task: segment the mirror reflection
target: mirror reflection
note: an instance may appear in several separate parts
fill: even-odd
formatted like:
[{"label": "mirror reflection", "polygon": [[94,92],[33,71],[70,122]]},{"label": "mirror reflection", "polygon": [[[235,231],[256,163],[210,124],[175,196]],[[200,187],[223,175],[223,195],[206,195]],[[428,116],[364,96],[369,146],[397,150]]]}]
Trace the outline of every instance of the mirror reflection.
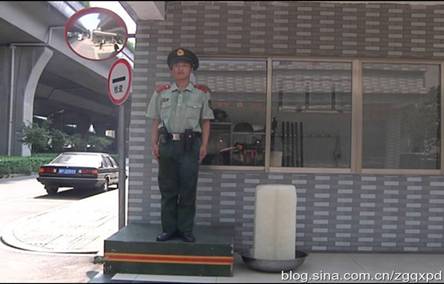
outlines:
[{"label": "mirror reflection", "polygon": [[127,31],[125,23],[117,15],[110,11],[102,8],[91,8],[83,10],[72,16],[65,29],[67,43],[73,51],[82,57],[93,60],[103,60],[108,59],[114,56],[122,50],[127,40]]}]

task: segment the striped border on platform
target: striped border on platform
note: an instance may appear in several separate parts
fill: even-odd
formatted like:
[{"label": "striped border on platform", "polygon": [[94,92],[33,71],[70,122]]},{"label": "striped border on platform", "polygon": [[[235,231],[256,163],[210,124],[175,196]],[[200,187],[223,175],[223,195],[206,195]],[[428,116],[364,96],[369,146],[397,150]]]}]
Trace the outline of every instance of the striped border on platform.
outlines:
[{"label": "striped border on platform", "polygon": [[196,256],[174,255],[145,254],[114,253],[105,253],[104,255],[105,261],[124,262],[151,263],[159,263],[182,264],[192,264],[215,265],[220,265],[222,266],[233,265],[234,260],[234,256]]}]

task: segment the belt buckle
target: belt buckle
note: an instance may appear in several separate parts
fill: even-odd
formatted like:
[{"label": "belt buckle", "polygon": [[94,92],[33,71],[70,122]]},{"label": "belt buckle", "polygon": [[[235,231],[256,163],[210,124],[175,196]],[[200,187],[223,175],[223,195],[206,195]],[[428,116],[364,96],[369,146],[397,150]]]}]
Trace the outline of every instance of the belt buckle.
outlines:
[{"label": "belt buckle", "polygon": [[172,133],[172,140],[175,141],[180,141],[180,133]]}]

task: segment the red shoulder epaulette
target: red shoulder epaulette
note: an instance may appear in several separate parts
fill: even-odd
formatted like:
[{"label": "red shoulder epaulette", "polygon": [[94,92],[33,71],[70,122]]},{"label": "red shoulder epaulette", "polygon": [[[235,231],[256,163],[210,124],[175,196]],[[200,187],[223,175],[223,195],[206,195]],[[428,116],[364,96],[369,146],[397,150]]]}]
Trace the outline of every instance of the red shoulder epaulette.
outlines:
[{"label": "red shoulder epaulette", "polygon": [[207,86],[200,84],[194,84],[194,87],[204,92],[204,93],[208,93],[209,92],[209,88]]},{"label": "red shoulder epaulette", "polygon": [[156,86],[156,92],[159,93],[160,93],[170,88],[171,86],[168,84],[163,84]]}]

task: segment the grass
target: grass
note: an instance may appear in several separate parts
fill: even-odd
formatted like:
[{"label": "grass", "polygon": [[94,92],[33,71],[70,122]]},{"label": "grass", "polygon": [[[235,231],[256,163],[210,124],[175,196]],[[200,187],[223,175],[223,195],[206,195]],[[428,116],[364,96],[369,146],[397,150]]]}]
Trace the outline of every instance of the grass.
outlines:
[{"label": "grass", "polygon": [[46,153],[42,154],[34,154],[28,157],[14,156],[0,156],[0,177],[7,177],[14,174],[21,174],[28,175],[32,173],[38,172],[40,166],[49,162],[57,156],[57,154]]}]

